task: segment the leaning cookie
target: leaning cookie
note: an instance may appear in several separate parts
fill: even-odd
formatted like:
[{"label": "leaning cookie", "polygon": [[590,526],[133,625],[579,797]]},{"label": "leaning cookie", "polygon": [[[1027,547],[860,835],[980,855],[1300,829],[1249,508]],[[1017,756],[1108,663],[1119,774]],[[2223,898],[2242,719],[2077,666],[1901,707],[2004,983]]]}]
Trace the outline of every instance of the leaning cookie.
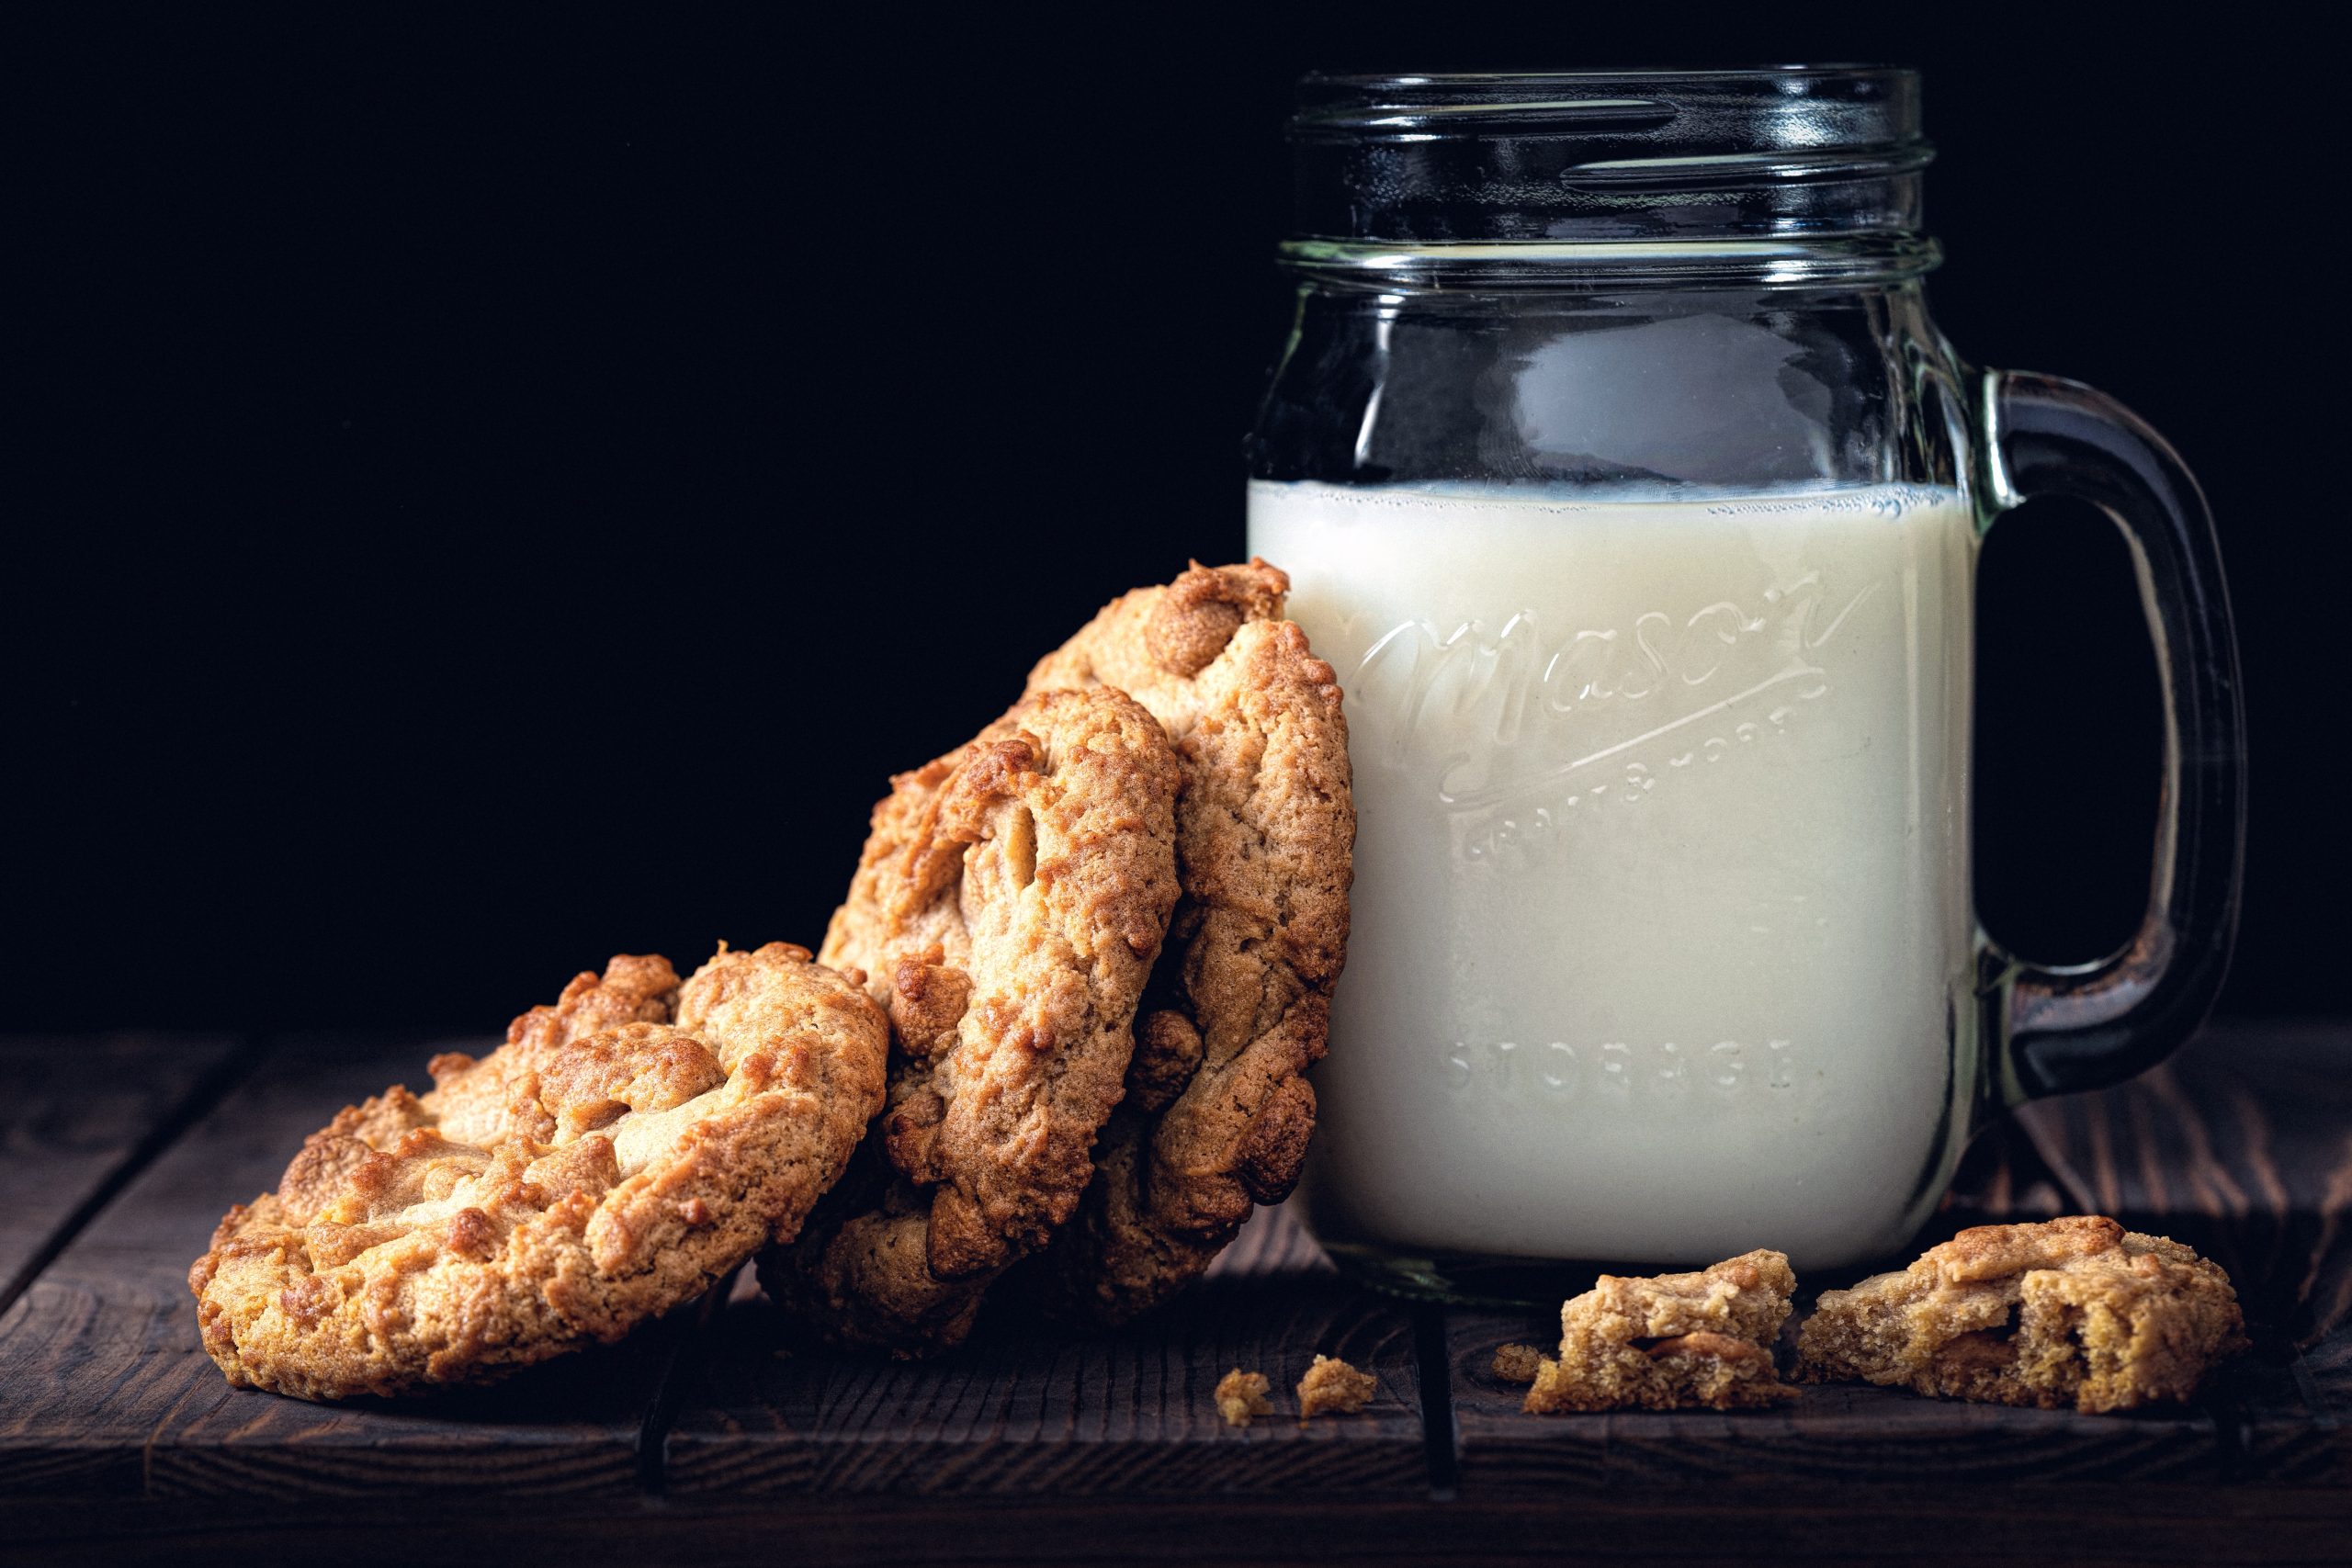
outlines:
[{"label": "leaning cookie", "polygon": [[2102,1413],[2190,1397],[2215,1362],[2244,1348],[2241,1311],[2225,1271],[2177,1241],[2130,1232],[2111,1217],[2071,1216],[2041,1223],[1974,1227],[1931,1249],[1903,1270],[1873,1277],[1847,1291],[1826,1291],[1799,1335],[1800,1375],[1815,1381],[1857,1379],[1941,1397]]},{"label": "leaning cookie", "polygon": [[399,1086],[341,1114],[305,1143],[277,1190],[232,1209],[190,1274],[204,1346],[232,1383],[313,1399],[397,1394],[490,1379],[595,1341],[610,1341],[702,1292],[768,1241],[791,1239],[820,1194],[839,1176],[883,1092],[888,1023],[854,979],[813,963],[807,950],[776,942],[752,952],[722,952],[682,987],[665,959],[625,956],[571,983],[559,1004],[518,1017],[504,1045],[481,1059],[448,1053],[429,1064],[435,1089],[420,1097]]},{"label": "leaning cookie", "polygon": [[1281,1201],[1295,1184],[1317,1111],[1306,1071],[1326,1053],[1329,1001],[1345,960],[1355,818],[1341,694],[1330,666],[1313,655],[1302,628],[1281,617],[1287,577],[1259,559],[1245,566],[1193,567],[1170,585],[1135,591],[1114,602],[1030,674],[1029,690],[1103,684],[1128,692],[1160,721],[1176,745],[1183,777],[1177,807],[1177,856],[1184,893],[1137,1036],[1125,1100],[1105,1130],[1080,1214],[1030,1272],[1027,1284],[1057,1316],[1112,1325],[1151,1308],[1203,1272],[1258,1204]]},{"label": "leaning cookie", "polygon": [[1011,1263],[1041,1248],[1069,1215],[1092,1173],[1090,1152],[1127,1073],[1135,1012],[1175,904],[1176,758],[1159,724],[1125,694],[1102,689],[1038,694],[959,750],[898,779],[877,807],[850,895],[833,918],[822,953],[827,962],[864,969],[892,1022],[889,1107],[852,1182],[820,1212],[795,1248],[763,1258],[760,1276],[773,1297],[834,1340],[914,1356],[956,1344],[968,1330],[983,1291]]}]

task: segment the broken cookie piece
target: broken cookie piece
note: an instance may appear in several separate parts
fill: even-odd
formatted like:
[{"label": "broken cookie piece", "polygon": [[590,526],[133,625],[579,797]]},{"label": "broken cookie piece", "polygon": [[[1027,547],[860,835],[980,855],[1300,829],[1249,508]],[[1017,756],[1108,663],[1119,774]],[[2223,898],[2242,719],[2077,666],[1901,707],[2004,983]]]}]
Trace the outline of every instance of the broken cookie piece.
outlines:
[{"label": "broken cookie piece", "polygon": [[1974,1227],[1929,1250],[1905,1269],[1868,1279],[1850,1290],[1826,1292],[1800,1333],[1800,1375],[1812,1381],[1857,1380],[1965,1400],[2101,1413],[2189,1397],[2212,1364],[2244,1347],[2241,1312],[2225,1272],[2181,1243],[2128,1231],[2111,1217],[2071,1216],[2042,1223]]},{"label": "broken cookie piece", "polygon": [[1352,1415],[1361,1412],[1377,1392],[1377,1379],[1343,1360],[1318,1354],[1297,1386],[1301,1421],[1327,1413]]},{"label": "broken cookie piece", "polygon": [[1522,1407],[1532,1414],[1622,1409],[1747,1408],[1793,1399],[1796,1392],[1780,1381],[1770,1347],[1788,1315],[1796,1281],[1783,1253],[1761,1249],[1691,1272],[1637,1279],[1602,1275],[1593,1290],[1563,1304],[1563,1337],[1558,1359],[1542,1359]]},{"label": "broken cookie piece", "polygon": [[1237,1367],[1223,1377],[1216,1387],[1214,1396],[1218,1414],[1228,1426],[1247,1429],[1255,1416],[1272,1415],[1274,1410],[1267,1396],[1270,1387],[1269,1380],[1261,1373],[1244,1371]]}]

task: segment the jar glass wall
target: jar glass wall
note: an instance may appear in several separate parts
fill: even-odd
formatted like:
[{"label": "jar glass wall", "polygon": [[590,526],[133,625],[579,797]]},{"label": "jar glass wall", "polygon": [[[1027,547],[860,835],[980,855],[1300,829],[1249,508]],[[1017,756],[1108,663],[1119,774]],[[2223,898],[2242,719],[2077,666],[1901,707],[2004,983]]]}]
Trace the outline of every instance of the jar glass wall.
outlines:
[{"label": "jar glass wall", "polygon": [[1970,1130],[2008,1092],[2007,970],[1973,920],[1968,842],[1973,572],[1982,528],[2016,497],[2002,487],[1982,380],[1959,363],[1928,320],[1920,277],[1937,253],[1918,232],[1917,80],[1865,70],[1600,78],[1374,78],[1309,82],[1293,133],[1305,232],[1283,251],[1300,283],[1295,321],[1248,446],[1250,547],[1292,575],[1292,610],[1345,687],[1359,815],[1351,959],[1336,999],[1305,1213],[1342,1263],[1399,1288],[1473,1299],[1541,1296],[1591,1261],[1689,1266],[1769,1246],[1807,1269],[1889,1255],[1937,1201]]}]

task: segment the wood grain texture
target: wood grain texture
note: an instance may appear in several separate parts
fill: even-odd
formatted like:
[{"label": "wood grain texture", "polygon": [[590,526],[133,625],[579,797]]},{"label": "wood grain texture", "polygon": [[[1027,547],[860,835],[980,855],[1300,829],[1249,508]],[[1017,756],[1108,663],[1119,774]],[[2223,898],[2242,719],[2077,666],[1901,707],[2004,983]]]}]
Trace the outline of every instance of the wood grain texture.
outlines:
[{"label": "wood grain texture", "polygon": [[[2225,1369],[2195,1406],[2104,1417],[1971,1405],[1861,1386],[1809,1386],[1795,1405],[1770,1412],[1528,1416],[1519,1409],[1523,1390],[1495,1380],[1488,1362],[1501,1343],[1556,1344],[1555,1314],[1455,1313],[1449,1317],[1448,1348],[1460,1484],[1465,1498],[1617,1481],[1724,1483],[1767,1472],[1799,1486],[1886,1483],[2209,1484],[2258,1479],[2321,1484],[2351,1483],[2339,1428],[2348,1334],[2335,1295],[2352,1241],[2345,1233],[2346,1142],[2352,1139],[2352,1043],[2341,1031],[2215,1031],[2157,1072],[2111,1090],[2038,1105],[1980,1136],[1915,1251],[1971,1224],[2040,1220],[2062,1213],[2109,1212],[2136,1228],[2174,1235],[2222,1262],[2238,1280],[2257,1351]],[[1793,1325],[1823,1289],[1850,1284],[1860,1269],[1804,1280]]]},{"label": "wood grain texture", "polygon": [[2076,1208],[2112,1214],[2135,1228],[2172,1235],[2228,1269],[2256,1336],[2307,1348],[2352,1324],[2352,1027],[2239,1026],[2210,1031],[2169,1062],[2116,1089],[2029,1105],[2018,1119]]},{"label": "wood grain texture", "polygon": [[[868,1492],[1072,1495],[1105,1492],[1206,1495],[1286,1492],[1426,1494],[1425,1441],[1410,1321],[1399,1306],[1345,1285],[1286,1213],[1272,1209],[1253,1219],[1207,1279],[1167,1310],[1114,1335],[1080,1336],[999,1309],[960,1351],[926,1363],[890,1363],[820,1350],[780,1355],[786,1334],[768,1303],[745,1289],[721,1319],[668,1438],[665,1474],[669,1493]],[[1295,1384],[1317,1352],[1342,1357],[1378,1377],[1380,1393],[1363,1415],[1296,1422]],[[1242,1431],[1224,1426],[1212,1404],[1215,1383],[1234,1366],[1267,1375],[1278,1413]]]},{"label": "wood grain texture", "polygon": [[191,1100],[228,1067],[237,1043],[232,1036],[123,1033],[102,1037],[0,1037],[0,1313],[21,1293],[31,1273],[63,1229],[137,1158],[154,1136],[168,1130]]},{"label": "wood grain texture", "polygon": [[67,1493],[125,1495],[357,1495],[428,1487],[517,1493],[635,1492],[640,1423],[670,1359],[674,1334],[659,1331],[527,1372],[501,1387],[412,1406],[381,1403],[330,1407],[231,1387],[199,1347],[186,1275],[226,1206],[273,1186],[302,1138],[347,1103],[398,1081],[422,1082],[430,1048],[412,1036],[385,1047],[332,1039],[292,1040],[270,1051],[248,1080],[159,1157],[36,1280],[0,1326],[0,1495]]},{"label": "wood grain texture", "polygon": [[[2344,1418],[2352,1403],[2352,1030],[2257,1027],[2213,1032],[2159,1073],[2102,1094],[2041,1105],[1980,1138],[1921,1245],[1968,1224],[2098,1209],[2198,1246],[2234,1272],[2258,1347],[2197,1407],[2109,1418],[1972,1406],[1860,1387],[1813,1388],[1789,1411],[1530,1418],[1486,1365],[1497,1343],[1556,1337],[1555,1316],[1412,1309],[1351,1288],[1284,1213],[1254,1221],[1193,1297],[1121,1334],[1078,1337],[1004,1311],[966,1351],[938,1363],[895,1365],[823,1353],[780,1356],[781,1329],[746,1280],[727,1305],[481,1392],[423,1404],[323,1407],[229,1389],[198,1346],[184,1273],[225,1205],[272,1184],[300,1138],[349,1100],[422,1075],[430,1042],[287,1042],[99,1210],[0,1323],[0,1559],[245,1562],[324,1546],[346,1562],[477,1549],[494,1520],[514,1562],[625,1554],[714,1562],[842,1562],[1081,1561],[1108,1556],[1261,1562],[1555,1561],[1564,1549],[1681,1562],[1729,1557],[2100,1562],[2342,1561],[2352,1523]],[[1281,1405],[1317,1349],[1374,1370],[1382,1396],[1363,1416],[1300,1425],[1279,1415],[1241,1434],[1216,1422],[1208,1391],[1236,1363],[1267,1372]],[[1451,1390],[1424,1420],[1423,1390]]]},{"label": "wood grain texture", "polygon": [[2171,1061],[2115,1089],[2028,1105],[2017,1119],[2078,1211],[2111,1213],[2128,1225],[2186,1242],[2229,1270],[2246,1317],[2255,1354],[2231,1368],[2204,1402],[2233,1474],[2352,1484],[2352,1026],[2242,1024],[2209,1030]]},{"label": "wood grain texture", "polygon": [[1449,1334],[1462,1497],[1476,1500],[1568,1486],[1740,1483],[1768,1476],[1808,1498],[1850,1485],[1895,1483],[1982,1485],[2118,1483],[2170,1485],[2217,1483],[2229,1478],[2211,1419],[2198,1410],[2105,1418],[1926,1400],[1900,1391],[1849,1385],[1806,1386],[1794,1404],[1769,1411],[1649,1413],[1531,1416],[1520,1408],[1526,1389],[1497,1381],[1488,1366],[1495,1348],[1510,1342],[1557,1345],[1557,1318],[1464,1314],[1453,1319]]},{"label": "wood grain texture", "polygon": [[102,1512],[39,1502],[13,1509],[0,1561],[169,1564],[288,1562],[315,1551],[342,1568],[464,1560],[492,1552],[503,1568],[639,1562],[772,1568],[781,1565],[1163,1562],[1246,1565],[1417,1564],[1453,1561],[1545,1568],[1585,1562],[1876,1563],[2111,1565],[2343,1562],[2346,1517],[2341,1495],[2275,1486],[1857,1486],[1806,1499],[1768,1481],[1724,1485],[1567,1489],[1547,1496],[1481,1502],[1285,1496],[1072,1497],[1052,1500],[844,1496],[666,1497],[633,1505],[585,1499],[554,1510],[388,1506],[382,1499],[334,1508],[296,1502],[268,1509],[182,1501]]},{"label": "wood grain texture", "polygon": [[[1491,1373],[1492,1351],[1504,1342],[1533,1343],[1549,1351],[1559,1338],[1558,1314],[1457,1314],[1449,1318],[1449,1340],[1463,1495],[1475,1499],[1606,1483],[1731,1484],[1768,1475],[1810,1497],[1857,1485],[2188,1484],[2217,1483],[2226,1477],[2222,1450],[2211,1416],[2199,1411],[2166,1411],[2126,1419],[2034,1412],[1921,1399],[1905,1392],[1855,1385],[1805,1385],[1794,1404],[1771,1411],[1647,1413],[1535,1417],[1522,1412],[1523,1387],[1503,1383]],[[1970,1224],[2039,1221],[2070,1210],[2065,1193],[2021,1130],[2010,1123],[1988,1130],[1968,1152],[1949,1194],[1917,1242],[1928,1247]],[[1783,1355],[1793,1355],[1794,1330],[1824,1289],[1851,1284],[1867,1268],[1804,1280],[1783,1338]]]}]

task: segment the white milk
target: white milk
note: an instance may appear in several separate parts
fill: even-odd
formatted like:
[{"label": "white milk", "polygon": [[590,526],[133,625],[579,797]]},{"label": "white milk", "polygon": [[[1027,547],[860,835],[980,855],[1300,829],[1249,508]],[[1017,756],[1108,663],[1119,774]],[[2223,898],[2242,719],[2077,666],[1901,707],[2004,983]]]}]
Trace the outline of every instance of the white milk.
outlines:
[{"label": "white milk", "polygon": [[1973,525],[1956,493],[1897,488],[1690,502],[1567,502],[1555,492],[1255,483],[1250,492],[1250,547],[1292,575],[1290,609],[1344,685],[1360,818],[1350,955],[1317,1089],[1323,1109],[1308,1174],[1310,1215],[1326,1240],[1382,1249],[1697,1264],[1759,1246],[1785,1249],[1800,1268],[1852,1262],[1899,1242],[1944,1177],[1945,1119],[1963,1111],[1974,1072],[1966,775]]}]

